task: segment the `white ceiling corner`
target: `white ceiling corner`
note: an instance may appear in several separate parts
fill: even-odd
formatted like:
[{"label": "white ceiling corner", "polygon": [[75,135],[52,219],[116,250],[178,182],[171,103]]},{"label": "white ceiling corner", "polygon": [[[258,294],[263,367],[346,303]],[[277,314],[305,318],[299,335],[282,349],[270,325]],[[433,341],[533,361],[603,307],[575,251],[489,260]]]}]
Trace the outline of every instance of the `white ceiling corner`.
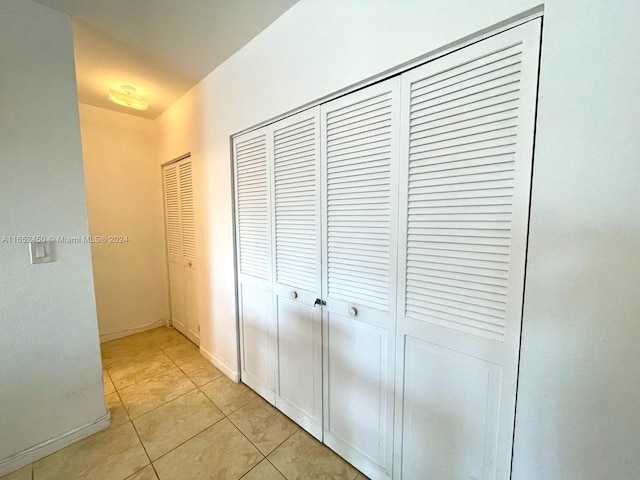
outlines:
[{"label": "white ceiling corner", "polygon": [[[46,0],[35,0],[42,4],[69,14],[73,20],[74,43],[79,102],[154,119],[209,73],[240,49],[298,1],[296,0]],[[108,88],[124,84],[134,85],[151,100],[147,111],[139,111],[116,105],[108,100]]]}]

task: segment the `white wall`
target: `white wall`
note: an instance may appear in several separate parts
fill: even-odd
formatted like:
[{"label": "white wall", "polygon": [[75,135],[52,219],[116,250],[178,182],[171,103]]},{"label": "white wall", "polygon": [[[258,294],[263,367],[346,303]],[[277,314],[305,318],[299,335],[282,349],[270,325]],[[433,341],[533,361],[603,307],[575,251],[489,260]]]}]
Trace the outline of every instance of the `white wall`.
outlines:
[{"label": "white wall", "polygon": [[[546,3],[541,67],[540,96],[524,320],[522,355],[515,444],[514,479],[626,479],[639,478],[640,386],[635,373],[640,362],[639,282],[640,260],[640,145],[638,109],[640,105],[640,66],[637,62],[639,1],[598,2],[578,0],[550,0]],[[536,7],[536,0],[449,1],[423,0],[373,0],[302,0],[250,43],[211,74],[159,118],[163,143],[160,155],[162,162],[191,150],[201,169],[199,249],[210,251],[201,270],[201,345],[217,359],[237,370],[235,325],[229,135]]]},{"label": "white wall", "polygon": [[[107,425],[108,419],[104,403],[90,251],[87,244],[55,244],[54,263],[31,266],[28,245],[0,242],[0,475],[64,445]],[[3,0],[0,4],[0,237],[16,235],[51,235],[82,236],[88,233],[70,22],[67,16],[28,0]],[[32,447],[40,447],[30,454],[19,455]],[[46,443],[60,436],[59,440],[48,447]]]},{"label": "white wall", "polygon": [[162,325],[169,317],[167,265],[166,261],[161,170],[158,164],[158,129],[155,121],[80,103],[80,120],[90,234],[94,236],[127,236],[126,243],[94,243],[91,247],[100,338],[104,341]]}]

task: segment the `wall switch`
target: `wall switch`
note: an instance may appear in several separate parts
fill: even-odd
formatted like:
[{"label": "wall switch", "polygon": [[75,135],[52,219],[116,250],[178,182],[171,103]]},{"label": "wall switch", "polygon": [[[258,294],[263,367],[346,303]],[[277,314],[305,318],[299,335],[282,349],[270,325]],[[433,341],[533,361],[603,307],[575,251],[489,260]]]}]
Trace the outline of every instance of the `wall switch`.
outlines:
[{"label": "wall switch", "polygon": [[31,263],[33,264],[48,263],[53,261],[52,254],[51,246],[51,242],[30,242],[30,251]]}]

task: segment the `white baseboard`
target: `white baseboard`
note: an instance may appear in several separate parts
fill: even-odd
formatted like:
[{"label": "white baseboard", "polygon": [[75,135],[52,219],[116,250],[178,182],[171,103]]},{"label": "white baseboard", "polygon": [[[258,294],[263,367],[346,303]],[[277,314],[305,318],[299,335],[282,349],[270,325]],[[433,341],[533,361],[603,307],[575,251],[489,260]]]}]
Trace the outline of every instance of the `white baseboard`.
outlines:
[{"label": "white baseboard", "polygon": [[105,334],[100,334],[100,343],[102,343],[113,340],[145,331],[153,329],[164,326],[169,326],[167,320],[157,320],[157,321],[146,324],[136,327],[124,330],[117,332]]},{"label": "white baseboard", "polygon": [[237,371],[233,369],[217,358],[212,354],[200,346],[200,353],[208,360],[217,368],[234,382],[237,383],[239,382],[239,376]]},{"label": "white baseboard", "polygon": [[106,428],[110,426],[110,413],[108,412],[93,422],[77,428],[40,443],[0,461],[0,477],[23,467],[57,451],[67,446]]}]

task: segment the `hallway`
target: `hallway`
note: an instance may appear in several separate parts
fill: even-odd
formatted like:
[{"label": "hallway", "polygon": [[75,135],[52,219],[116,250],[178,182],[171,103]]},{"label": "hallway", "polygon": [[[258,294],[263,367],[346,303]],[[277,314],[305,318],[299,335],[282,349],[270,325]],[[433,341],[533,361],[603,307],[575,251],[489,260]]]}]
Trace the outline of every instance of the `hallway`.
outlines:
[{"label": "hallway", "polygon": [[218,480],[337,479],[361,480],[366,478],[334,453],[314,439],[243,384],[235,384],[200,355],[198,348],[175,330],[162,327],[101,344],[106,403],[111,413],[111,427],[44,458],[0,480],[64,480],[87,479],[112,480],[171,480],[214,479]]}]

